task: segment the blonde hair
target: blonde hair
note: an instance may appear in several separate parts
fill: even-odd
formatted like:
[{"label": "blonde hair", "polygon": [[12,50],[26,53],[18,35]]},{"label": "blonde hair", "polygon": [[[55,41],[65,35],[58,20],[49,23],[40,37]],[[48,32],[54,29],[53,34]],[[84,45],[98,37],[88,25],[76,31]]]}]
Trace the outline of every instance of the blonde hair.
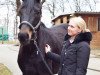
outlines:
[{"label": "blonde hair", "polygon": [[80,16],[78,17],[73,17],[69,19],[72,20],[74,22],[75,22],[76,25],[81,29],[83,33],[86,32],[87,29],[85,28],[87,28],[86,23]]}]

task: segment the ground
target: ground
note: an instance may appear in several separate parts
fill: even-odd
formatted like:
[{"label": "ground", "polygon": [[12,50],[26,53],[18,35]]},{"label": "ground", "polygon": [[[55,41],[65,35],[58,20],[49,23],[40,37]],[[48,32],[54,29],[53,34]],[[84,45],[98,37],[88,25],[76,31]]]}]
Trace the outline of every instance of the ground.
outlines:
[{"label": "ground", "polygon": [[[19,46],[14,46],[12,43],[11,45],[5,44],[1,45],[3,44],[0,44],[0,63],[4,64],[5,65],[8,70],[9,68],[8,73],[9,71],[9,69],[12,74],[13,75],[22,75],[22,74],[18,66],[17,62],[17,58],[18,54]],[[90,58],[89,63],[87,74],[88,75],[100,75],[100,67],[97,66],[100,66],[100,50],[91,50],[91,54]],[[3,65],[1,68],[0,66],[0,69],[2,69]],[[4,75],[5,74],[0,74],[0,75]],[[10,73],[6,74],[9,75],[9,74]]]},{"label": "ground", "polygon": [[96,58],[100,58],[100,49],[93,49],[92,51],[91,49],[91,53],[93,56],[94,54]]}]

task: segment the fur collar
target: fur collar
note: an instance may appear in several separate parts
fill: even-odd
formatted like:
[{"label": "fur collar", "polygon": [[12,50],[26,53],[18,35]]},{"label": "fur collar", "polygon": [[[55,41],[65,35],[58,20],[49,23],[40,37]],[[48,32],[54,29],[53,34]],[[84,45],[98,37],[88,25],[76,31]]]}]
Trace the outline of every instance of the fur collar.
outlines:
[{"label": "fur collar", "polygon": [[[81,33],[76,36],[74,42],[72,43],[78,43],[84,41],[88,43],[90,43],[90,42],[92,39],[92,34],[89,32],[84,32],[86,33]],[[71,36],[70,37],[67,33],[64,40],[65,40],[65,41],[69,39]]]}]

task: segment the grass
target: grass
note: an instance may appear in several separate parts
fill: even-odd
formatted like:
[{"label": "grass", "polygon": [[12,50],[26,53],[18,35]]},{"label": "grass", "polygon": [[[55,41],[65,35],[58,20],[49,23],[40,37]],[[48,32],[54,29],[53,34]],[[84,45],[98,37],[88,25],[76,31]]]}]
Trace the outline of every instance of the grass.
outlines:
[{"label": "grass", "polygon": [[12,75],[11,71],[4,65],[0,63],[0,75]]}]

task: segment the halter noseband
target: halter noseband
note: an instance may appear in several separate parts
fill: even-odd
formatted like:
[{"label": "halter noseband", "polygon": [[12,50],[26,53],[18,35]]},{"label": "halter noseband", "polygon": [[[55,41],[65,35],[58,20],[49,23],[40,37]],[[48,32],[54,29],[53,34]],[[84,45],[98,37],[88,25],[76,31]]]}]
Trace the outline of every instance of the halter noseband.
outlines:
[{"label": "halter noseband", "polygon": [[19,27],[20,30],[22,25],[23,24],[27,24],[28,26],[32,28],[34,35],[34,39],[30,39],[33,40],[35,42],[36,42],[37,36],[37,31],[36,31],[39,26],[40,26],[41,20],[39,20],[39,21],[35,27],[31,26],[33,25],[27,21],[22,21]]},{"label": "halter noseband", "polygon": [[39,21],[35,27],[31,26],[33,25],[27,21],[22,21],[19,27],[21,29],[22,24],[26,24],[30,27],[31,27],[33,31],[37,29],[40,25],[41,21],[39,19]]}]

